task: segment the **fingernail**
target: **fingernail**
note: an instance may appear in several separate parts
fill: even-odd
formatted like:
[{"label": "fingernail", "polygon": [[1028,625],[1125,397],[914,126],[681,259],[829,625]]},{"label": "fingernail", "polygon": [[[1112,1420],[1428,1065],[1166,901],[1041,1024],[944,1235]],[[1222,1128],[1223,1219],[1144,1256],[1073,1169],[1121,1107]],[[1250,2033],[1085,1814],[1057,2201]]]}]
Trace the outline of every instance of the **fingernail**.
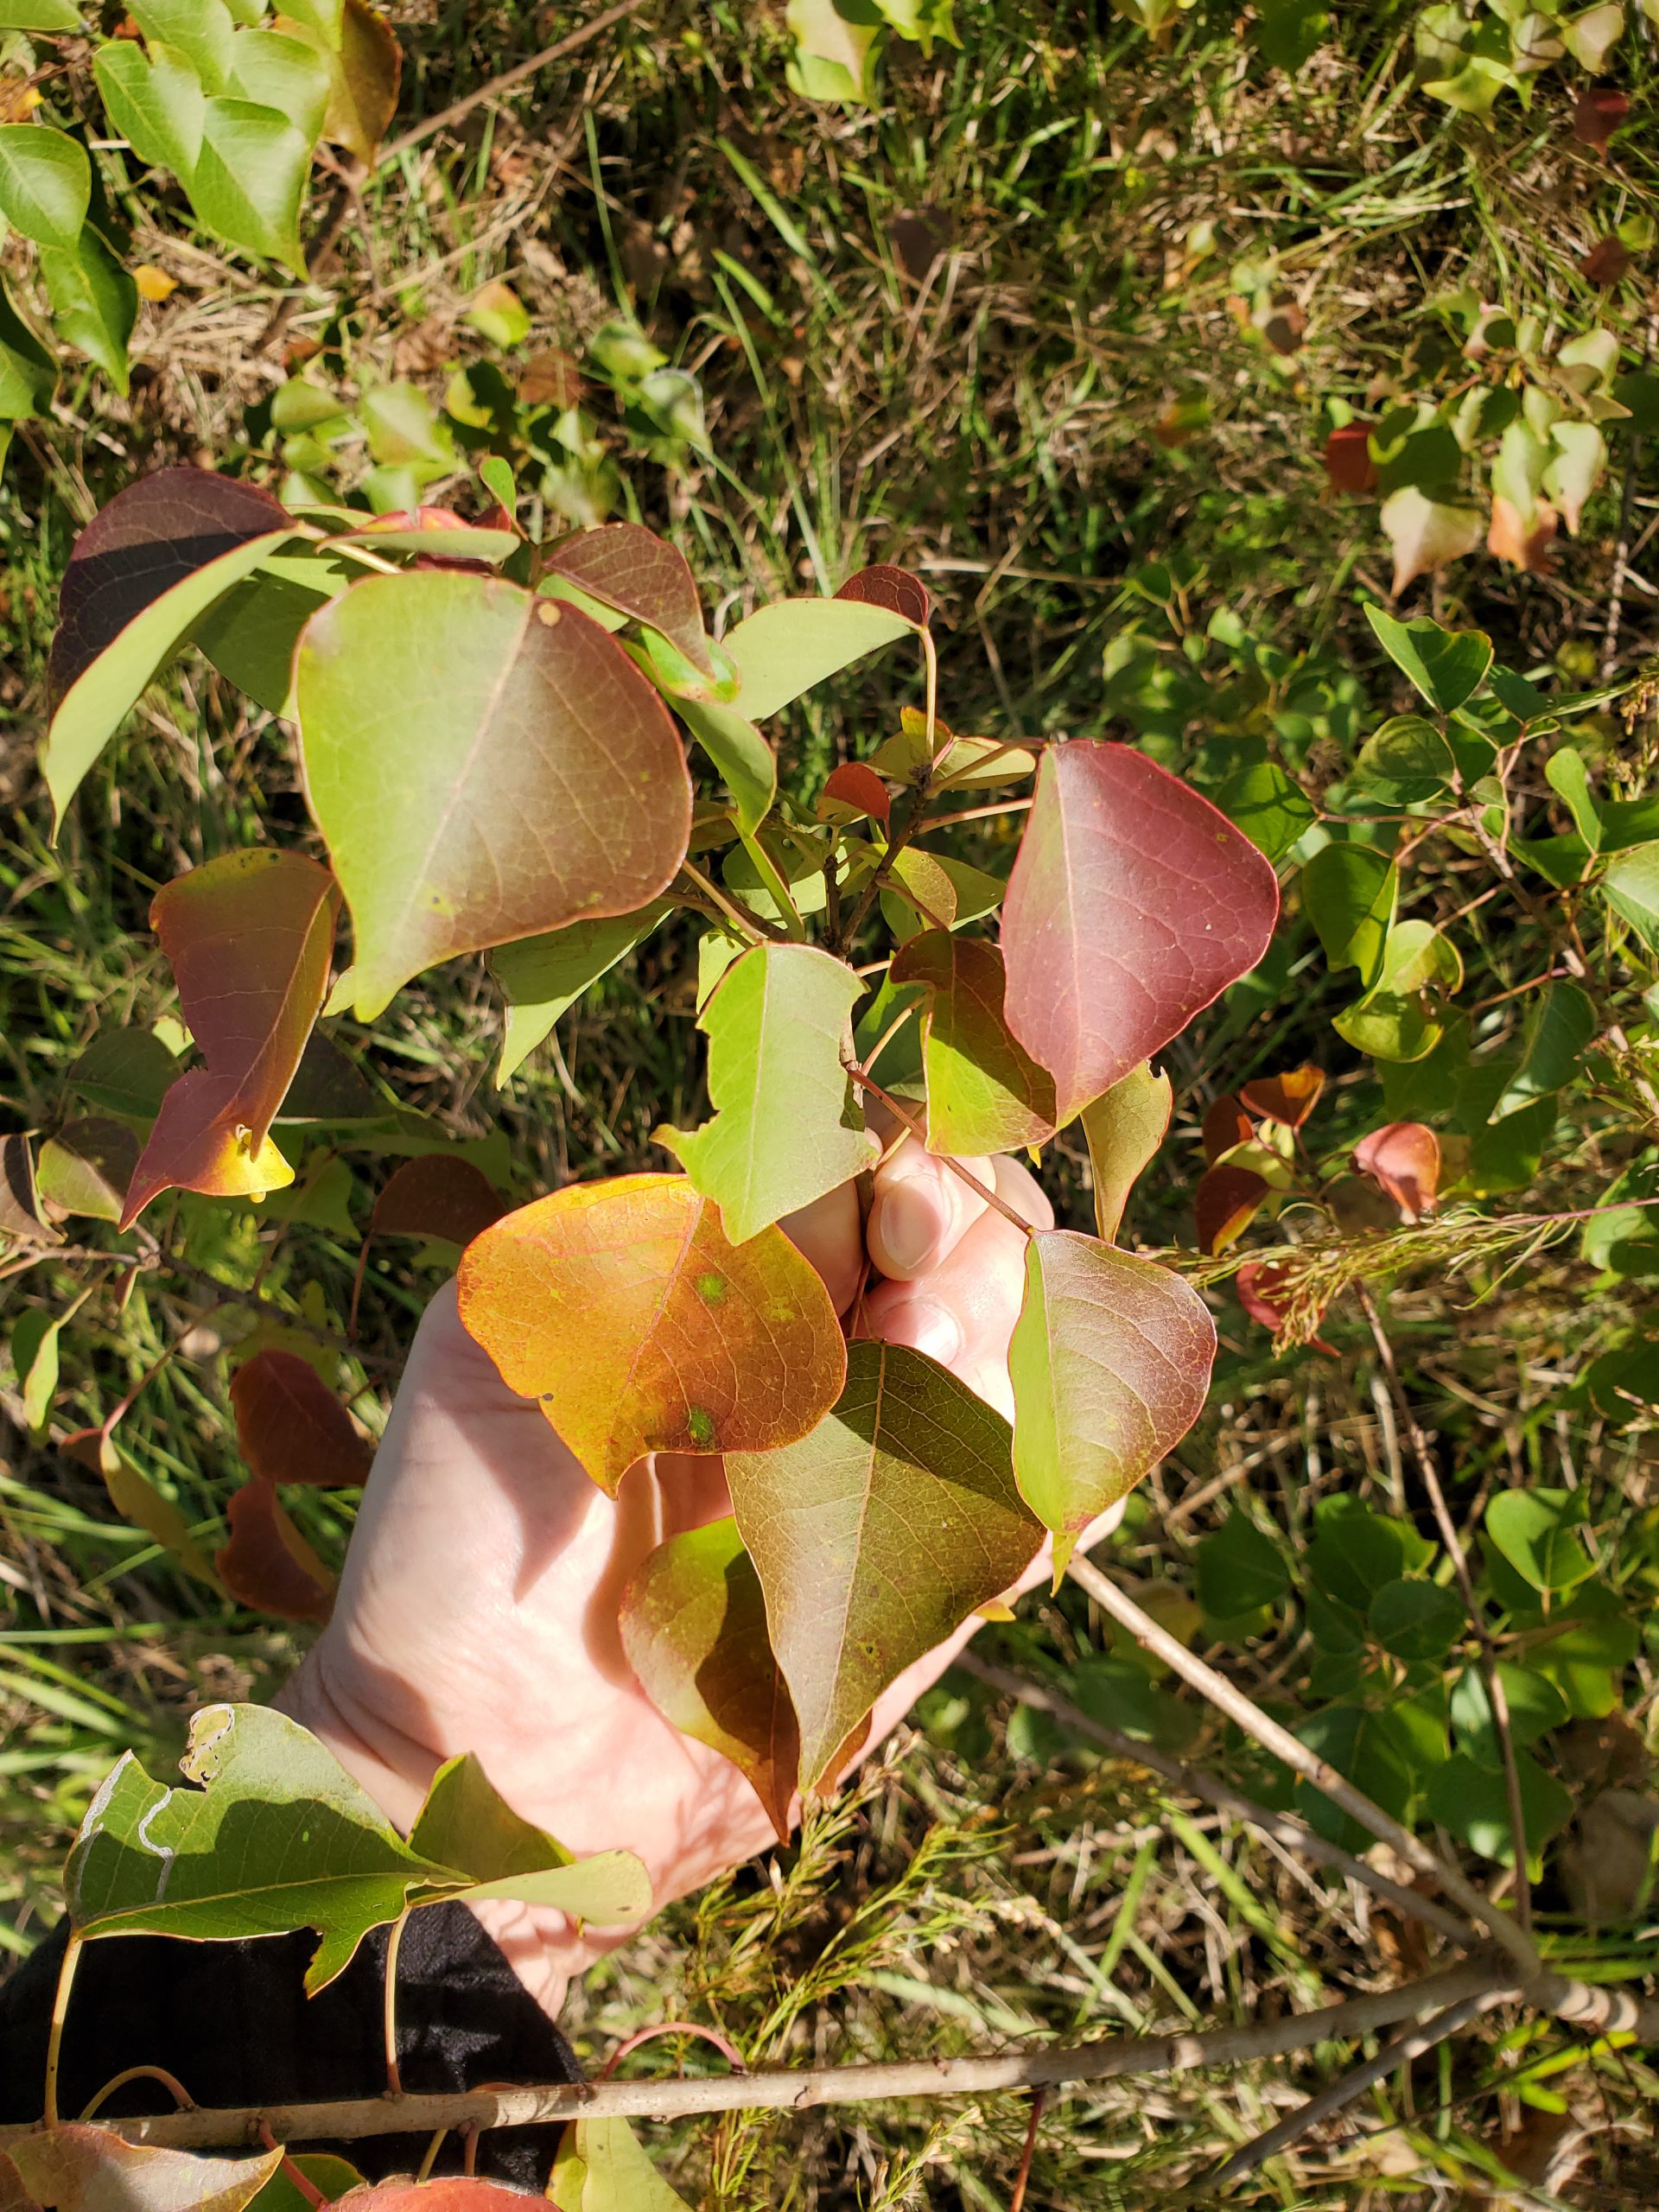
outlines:
[{"label": "fingernail", "polygon": [[943,1224],[936,1188],[931,1185],[911,1187],[902,1185],[882,1194],[880,1229],[880,1243],[893,1265],[907,1274],[922,1269],[934,1255],[939,1243]]},{"label": "fingernail", "polygon": [[931,1301],[922,1301],[911,1308],[906,1317],[906,1335],[911,1346],[944,1365],[950,1365],[963,1351],[964,1340],[958,1319],[950,1310]]}]

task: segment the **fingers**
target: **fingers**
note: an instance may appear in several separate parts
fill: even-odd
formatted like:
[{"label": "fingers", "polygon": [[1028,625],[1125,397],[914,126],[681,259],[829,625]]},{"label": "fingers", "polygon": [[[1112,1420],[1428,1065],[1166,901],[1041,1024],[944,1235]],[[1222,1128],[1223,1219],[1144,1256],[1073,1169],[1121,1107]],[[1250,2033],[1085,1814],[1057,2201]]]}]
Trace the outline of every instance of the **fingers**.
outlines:
[{"label": "fingers", "polygon": [[1006,1417],[1012,1418],[1013,1401],[1007,1365],[1008,1340],[1023,1297],[1026,1239],[1020,1230],[998,1214],[984,1210],[945,1258],[918,1280],[882,1282],[867,1297],[864,1310],[867,1333],[914,1348],[941,1362]]},{"label": "fingers", "polygon": [[849,1181],[801,1210],[783,1217],[779,1225],[823,1277],[837,1314],[843,1313],[857,1294],[865,1272],[865,1251],[861,1230],[859,1194],[855,1185]]},{"label": "fingers", "polygon": [[[928,1153],[913,1137],[906,1137],[875,1172],[874,1200],[867,1231],[870,1255],[883,1275],[894,1281],[913,1281],[945,1260],[986,1211],[986,1201],[942,1160]],[[961,1164],[982,1183],[990,1184],[994,1166],[988,1158],[965,1159]]]}]

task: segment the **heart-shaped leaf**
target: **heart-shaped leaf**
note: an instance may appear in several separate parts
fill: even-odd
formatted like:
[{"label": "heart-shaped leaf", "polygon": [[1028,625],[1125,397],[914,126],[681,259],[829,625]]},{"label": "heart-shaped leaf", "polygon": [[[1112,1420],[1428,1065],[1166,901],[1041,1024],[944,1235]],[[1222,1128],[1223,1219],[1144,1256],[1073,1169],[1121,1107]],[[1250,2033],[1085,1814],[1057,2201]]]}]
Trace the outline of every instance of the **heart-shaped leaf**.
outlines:
[{"label": "heart-shaped leaf", "polygon": [[188,186],[200,149],[206,102],[200,79],[184,59],[163,47],[149,57],[137,41],[112,39],[99,45],[93,60],[94,76],[111,126],[127,140],[138,162],[170,170]]},{"label": "heart-shaped leaf", "polygon": [[328,870],[297,854],[257,849],[227,854],[163,887],[149,917],[174,969],[182,1009],[207,1065],[180,1077],[168,1090],[135,1172],[121,1221],[125,1229],[159,1192],[175,1186],[219,1197],[258,1193],[291,1180],[291,1170],[267,1139],[270,1126],[295,1074],[327,984],[340,895]]},{"label": "heart-shaped leaf", "polygon": [[1167,1043],[1201,1009],[1262,958],[1278,915],[1278,887],[1271,865],[1214,806],[1140,753],[1123,745],[1076,741],[1048,747],[1039,767],[1034,802],[1007,891],[1001,926],[1008,1026],[1026,1051],[1053,1076],[1061,1123]]},{"label": "heart-shaped leaf", "polygon": [[810,946],[766,944],[753,947],[728,969],[698,1020],[709,1038],[709,1089],[715,1116],[695,1133],[660,1127],[653,1137],[680,1159],[696,1190],[719,1205],[726,1234],[736,1244],[873,1166],[880,1147],[867,1128],[841,1053],[852,1009],[864,986],[847,963]]},{"label": "heart-shaped leaf", "polygon": [[1483,682],[1494,659],[1491,639],[1479,631],[1449,632],[1430,617],[1418,617],[1402,623],[1376,605],[1368,603],[1364,610],[1370,626],[1391,658],[1433,708],[1446,715],[1465,703]]},{"label": "heart-shaped leaf", "polygon": [[807,1437],[779,1451],[731,1453],[726,1465],[734,1513],[764,1591],[770,1638],[800,1720],[802,1787],[812,1790],[832,1780],[842,1746],[897,1677],[984,1605],[1014,1586],[1038,1548],[1041,1534],[1014,1489],[1007,1422],[946,1370],[910,1349],[865,1340],[849,1347],[846,1386],[834,1408]]},{"label": "heart-shaped leaf", "polygon": [[366,1480],[374,1450],[308,1360],[279,1348],[265,1348],[242,1363],[231,1383],[231,1394],[242,1456],[251,1471],[272,1483],[358,1487]]},{"label": "heart-shaped leaf", "polygon": [[799,1760],[799,1735],[792,1703],[770,1645],[760,1583],[732,1517],[672,1537],[652,1553],[627,1587],[619,1623],[628,1662],[648,1697],[674,1727],[730,1759],[752,1783],[781,1842],[786,1842]]},{"label": "heart-shaped leaf", "polygon": [[681,1176],[637,1175],[564,1189],[504,1217],[468,1246],[458,1279],[461,1319],[516,1392],[539,1399],[545,1415],[595,1482],[613,1497],[626,1469],[649,1452],[773,1451],[805,1435],[835,1401],[845,1374],[845,1346],[823,1280],[778,1228],[765,1228],[739,1248],[722,1233],[718,1210]]},{"label": "heart-shaped leaf", "polygon": [[293,1623],[326,1624],[333,1611],[335,1581],[282,1505],[271,1481],[256,1473],[232,1495],[226,1508],[231,1533],[228,1541],[215,1553],[213,1563],[219,1580],[231,1596],[251,1610]]},{"label": "heart-shaped leaf", "polygon": [[300,642],[296,686],[309,804],[327,842],[354,925],[356,1013],[371,1020],[409,978],[438,962],[579,922],[637,912],[666,888],[686,851],[691,792],[679,741],[662,700],[613,639],[577,610],[492,576],[430,570],[366,579],[315,615]]},{"label": "heart-shaped leaf", "polygon": [[297,528],[280,503],[257,488],[197,468],[163,469],[126,487],[98,514],[76,541],[60,587],[59,622],[48,664],[48,691],[54,709],[42,756],[42,766],[59,820],[77,786],[147,685],[184,642],[199,617]]},{"label": "heart-shaped leaf", "polygon": [[1054,1083],[1010,1034],[1004,1014],[1005,982],[1001,957],[992,944],[935,930],[921,933],[901,946],[888,971],[893,984],[919,983],[931,994],[922,1023],[928,1149],[938,1154],[981,1155],[1045,1142],[1055,1131]]},{"label": "heart-shaped leaf", "polygon": [[1189,1429],[1203,1408],[1216,1347],[1215,1326],[1199,1294],[1173,1272],[1075,1231],[1035,1234],[1027,1244],[1025,1294],[1010,1345],[1009,1367],[1015,1402],[1014,1460],[1021,1495],[1054,1536],[1055,1574],[1059,1577],[1079,1535],[1095,1516],[1122,1497]]},{"label": "heart-shaped leaf", "polygon": [[1116,1242],[1130,1190],[1157,1153],[1166,1132],[1173,1108],[1173,1088],[1168,1076],[1143,1063],[1084,1109],[1080,1121],[1088,1147],[1093,1180],[1095,1213],[1098,1235],[1109,1243]]}]

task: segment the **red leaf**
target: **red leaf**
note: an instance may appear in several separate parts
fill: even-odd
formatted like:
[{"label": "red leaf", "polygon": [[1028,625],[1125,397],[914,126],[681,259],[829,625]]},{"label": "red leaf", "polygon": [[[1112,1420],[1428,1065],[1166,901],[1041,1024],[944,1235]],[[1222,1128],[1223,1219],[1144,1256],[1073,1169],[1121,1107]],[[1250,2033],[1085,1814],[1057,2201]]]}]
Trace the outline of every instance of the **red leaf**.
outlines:
[{"label": "red leaf", "polygon": [[328,1619],[334,1602],[334,1581],[279,1502],[273,1483],[256,1474],[232,1495],[226,1509],[232,1533],[228,1542],[215,1554],[214,1564],[228,1593],[245,1606],[288,1621],[321,1624]]},{"label": "red leaf", "polygon": [[[1251,1262],[1241,1266],[1235,1280],[1235,1288],[1242,1306],[1252,1319],[1278,1333],[1285,1325],[1288,1306],[1281,1294],[1287,1272],[1280,1263]],[[1313,1347],[1335,1357],[1335,1348],[1316,1335],[1306,1339]],[[1323,1319],[1323,1309],[1316,1319]]]},{"label": "red leaf", "polygon": [[1300,1129],[1313,1111],[1325,1086],[1324,1071],[1309,1063],[1283,1075],[1254,1081],[1243,1086],[1240,1096],[1243,1103],[1253,1115]]},{"label": "red leaf", "polygon": [[931,596],[918,578],[895,564],[877,563],[862,569],[848,580],[836,594],[838,599],[861,601],[887,609],[921,629],[926,626],[931,615]]},{"label": "red leaf", "polygon": [[468,1161],[449,1154],[431,1154],[406,1160],[393,1173],[377,1200],[371,1220],[370,1234],[394,1234],[439,1238],[463,1246],[507,1212],[507,1205],[480,1171]]},{"label": "red leaf", "polygon": [[1252,1171],[1231,1164],[1209,1169],[1198,1182],[1195,1202],[1199,1249],[1212,1255],[1223,1250],[1243,1232],[1269,1192],[1266,1180]]},{"label": "red leaf", "polygon": [[1587,86],[1580,92],[1573,120],[1573,134],[1580,143],[1598,149],[1604,149],[1628,113],[1630,103],[1624,93],[1611,86]]},{"label": "red leaf", "polygon": [[700,670],[712,676],[714,667],[704,632],[701,602],[693,575],[682,553],[639,524],[614,523],[575,533],[552,548],[546,564],[550,570],[570,579],[602,604],[660,632]]},{"label": "red leaf", "polygon": [[359,1486],[366,1478],[374,1451],[350,1419],[350,1415],[307,1360],[286,1351],[269,1349],[257,1352],[239,1368],[230,1387],[242,1455],[253,1474],[273,1483],[333,1486]]},{"label": "red leaf", "polygon": [[247,1195],[288,1179],[283,1163],[260,1160],[268,1130],[299,1063],[326,988],[340,894],[328,869],[298,854],[261,849],[230,853],[165,886],[154,900],[149,917],[175,971],[183,1015],[207,1063],[177,1079],[167,1092],[129,1189],[120,1226],[124,1230],[159,1192],[175,1186],[213,1196]]},{"label": "red leaf", "polygon": [[1601,238],[1582,257],[1579,265],[1580,272],[1588,281],[1600,286],[1611,286],[1620,281],[1631,265],[1632,255],[1623,241],[1614,235],[1610,234]]},{"label": "red leaf", "polygon": [[1532,524],[1529,530],[1513,504],[1500,495],[1494,495],[1487,539],[1487,549],[1498,557],[1529,573],[1548,574],[1553,567],[1552,547],[1557,531],[1559,518],[1552,505],[1540,499],[1535,501]]},{"label": "red leaf", "polygon": [[1399,1206],[1405,1218],[1414,1221],[1433,1208],[1442,1166],[1437,1135],[1423,1124],[1408,1122],[1389,1124],[1369,1135],[1354,1150],[1355,1166],[1375,1180]]},{"label": "red leaf", "polygon": [[1202,1139],[1207,1163],[1211,1165],[1236,1145],[1251,1141],[1254,1135],[1254,1126],[1236,1094],[1223,1094],[1206,1109],[1202,1126]]},{"label": "red leaf", "polygon": [[1271,864],[1212,804],[1139,753],[1120,744],[1077,741],[1049,747],[1042,757],[1034,799],[1005,899],[1001,938],[1007,972],[1007,1024],[1027,1052],[1054,1076],[1061,1123],[1164,1046],[1265,953],[1278,912],[1278,886]]},{"label": "red leaf", "polygon": [[1370,448],[1369,426],[1357,422],[1332,429],[1325,442],[1323,460],[1331,489],[1341,493],[1359,494],[1373,491],[1377,482],[1377,470]]},{"label": "red leaf", "polygon": [[864,762],[849,762],[836,767],[825,781],[818,804],[819,818],[826,818],[826,803],[876,820],[885,827],[890,820],[892,797],[880,776]]}]

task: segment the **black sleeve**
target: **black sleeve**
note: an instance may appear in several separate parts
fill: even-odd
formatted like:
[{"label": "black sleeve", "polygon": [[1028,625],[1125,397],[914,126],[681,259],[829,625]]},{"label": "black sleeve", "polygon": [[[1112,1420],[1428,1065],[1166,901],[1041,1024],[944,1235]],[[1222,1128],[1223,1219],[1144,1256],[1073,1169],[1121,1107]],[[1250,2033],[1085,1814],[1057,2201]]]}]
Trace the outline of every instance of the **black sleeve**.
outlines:
[{"label": "black sleeve", "polygon": [[[368,1937],[350,1966],[315,1998],[306,1998],[302,1980],[315,1940],[309,1933],[247,1942],[200,1943],[154,1936],[113,1937],[90,1942],[78,1966],[62,2043],[59,2104],[65,2118],[75,2117],[105,2083],[130,2065],[163,2066],[200,2106],[238,2107],[384,2094],[383,1984],[387,1930]],[[453,1902],[422,1908],[409,1918],[399,1952],[398,2065],[405,2089],[427,2094],[508,2082],[538,2084],[582,2079],[572,2050],[467,1907]],[[0,2123],[25,2123],[40,2119],[49,2018],[65,1938],[60,1928],[0,1986]],[[477,2143],[480,2175],[535,2189],[543,2185],[560,2131],[555,2127],[484,2132]],[[372,2179],[416,2171],[429,2145],[425,2136],[398,2135],[292,2147],[337,2152]],[[153,2081],[130,2083],[99,2108],[102,2116],[129,2116],[166,2108],[166,2093]],[[436,2171],[460,2171],[460,2137],[446,2143]]]}]

